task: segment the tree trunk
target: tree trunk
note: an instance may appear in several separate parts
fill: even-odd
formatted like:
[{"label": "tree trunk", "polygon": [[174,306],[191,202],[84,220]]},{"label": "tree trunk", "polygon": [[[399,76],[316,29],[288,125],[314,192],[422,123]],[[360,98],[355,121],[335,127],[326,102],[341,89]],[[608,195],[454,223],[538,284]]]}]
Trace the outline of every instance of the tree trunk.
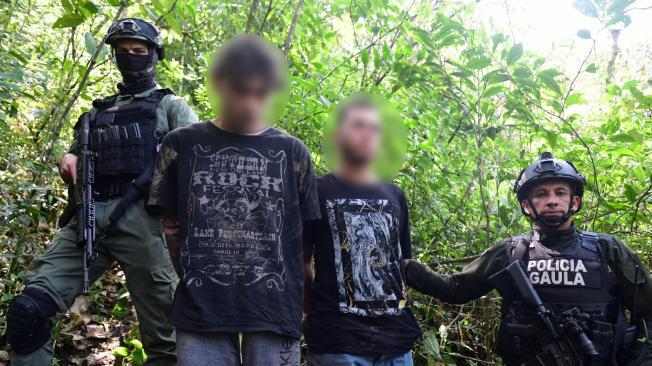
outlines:
[{"label": "tree trunk", "polygon": [[618,41],[621,30],[617,29],[611,29],[612,45],[612,50],[611,57],[608,63],[607,69],[607,73],[606,84],[609,85],[614,77],[616,60],[619,55],[620,51],[618,44]]}]

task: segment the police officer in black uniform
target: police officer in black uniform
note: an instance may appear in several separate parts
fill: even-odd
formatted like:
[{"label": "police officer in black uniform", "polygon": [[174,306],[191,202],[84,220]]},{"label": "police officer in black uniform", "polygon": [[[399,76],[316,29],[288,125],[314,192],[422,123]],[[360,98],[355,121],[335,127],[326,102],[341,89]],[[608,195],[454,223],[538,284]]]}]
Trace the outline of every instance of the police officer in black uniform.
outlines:
[{"label": "police officer in black uniform", "polygon": [[[152,172],[158,144],[169,131],[197,121],[196,115],[183,99],[175,96],[170,90],[158,88],[154,80],[155,64],[164,57],[163,43],[159,30],[153,25],[141,19],[127,18],[115,22],[110,26],[106,41],[111,47],[122,81],[118,86],[119,94],[93,101],[93,107],[88,113],[90,120],[90,145],[95,161],[96,240],[95,245],[96,257],[88,269],[91,284],[117,260],[126,276],[126,283],[139,320],[141,341],[148,356],[147,365],[176,365],[175,335],[169,319],[176,282],[176,275],[163,239],[160,217],[145,210],[144,198]],[[13,298],[7,317],[7,336],[12,348],[12,365],[41,366],[51,364],[53,355],[51,332],[55,314],[68,309],[82,289],[82,252],[78,247],[77,225],[75,215],[62,215],[61,229],[54,237],[46,252],[34,261],[33,266],[26,278],[26,286],[22,293]],[[76,182],[77,157],[81,151],[76,138],[69,152],[62,159],[60,165],[61,176],[69,183]]]},{"label": "police officer in black uniform", "polygon": [[[407,268],[407,284],[419,291],[450,303],[461,304],[480,297],[497,287],[503,298],[502,313],[497,343],[497,351],[507,365],[520,365],[530,361],[538,355],[545,365],[555,365],[542,353],[543,347],[536,334],[519,331],[539,322],[531,308],[518,299],[501,292],[502,284],[496,284],[494,276],[514,261],[522,261],[529,280],[545,305],[557,316],[575,312],[583,330],[596,348],[598,355],[584,357],[583,365],[652,364],[652,354],[646,340],[651,339],[648,330],[652,332],[652,279],[647,269],[630,249],[612,235],[578,231],[570,217],[581,209],[585,179],[570,162],[555,158],[551,153],[543,153],[539,160],[522,171],[514,186],[523,212],[534,222],[534,228],[531,233],[510,238],[489,249],[458,273],[443,275],[434,272],[419,262],[411,260]],[[631,322],[626,321],[625,308],[631,312]]]}]

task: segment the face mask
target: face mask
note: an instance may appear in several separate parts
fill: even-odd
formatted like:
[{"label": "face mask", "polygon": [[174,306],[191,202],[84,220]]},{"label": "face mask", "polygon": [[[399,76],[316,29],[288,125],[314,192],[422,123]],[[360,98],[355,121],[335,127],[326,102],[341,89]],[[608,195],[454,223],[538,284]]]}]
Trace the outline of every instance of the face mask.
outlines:
[{"label": "face mask", "polygon": [[115,56],[117,65],[119,70],[124,71],[128,71],[135,72],[142,71],[146,69],[149,63],[150,59],[150,55],[139,55],[128,53],[116,53]]}]

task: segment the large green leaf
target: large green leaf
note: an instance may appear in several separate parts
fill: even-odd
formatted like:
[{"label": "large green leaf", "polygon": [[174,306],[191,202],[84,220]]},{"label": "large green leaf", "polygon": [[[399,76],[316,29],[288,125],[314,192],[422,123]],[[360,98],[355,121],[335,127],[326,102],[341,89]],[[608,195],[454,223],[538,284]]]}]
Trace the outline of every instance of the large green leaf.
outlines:
[{"label": "large green leaf", "polygon": [[473,69],[481,69],[486,67],[490,65],[492,61],[488,58],[484,57],[478,57],[473,59],[472,59],[465,64],[466,67]]},{"label": "large green leaf", "polygon": [[76,26],[80,24],[84,21],[84,17],[83,17],[79,14],[74,13],[76,14],[66,14],[56,20],[52,27],[55,28],[63,28],[72,27]]},{"label": "large green leaf", "polygon": [[554,92],[559,95],[563,94],[562,93],[561,88],[557,81],[554,78],[554,77],[549,74],[543,73],[538,74],[538,78],[546,87]]},{"label": "large green leaf", "polygon": [[591,17],[596,18],[599,16],[598,11],[598,9],[592,0],[574,0],[573,2],[573,6],[583,14],[588,16]]},{"label": "large green leaf", "polygon": [[521,43],[517,43],[509,50],[507,54],[506,61],[508,65],[512,65],[513,64],[520,59],[523,53],[523,47]]},{"label": "large green leaf", "polygon": [[432,330],[427,330],[424,335],[424,349],[426,353],[431,357],[438,361],[443,361],[440,353],[440,347],[436,335]]},{"label": "large green leaf", "polygon": [[92,33],[88,32],[84,34],[84,40],[85,48],[88,54],[93,56],[97,49],[97,43],[94,37],[93,37]]}]

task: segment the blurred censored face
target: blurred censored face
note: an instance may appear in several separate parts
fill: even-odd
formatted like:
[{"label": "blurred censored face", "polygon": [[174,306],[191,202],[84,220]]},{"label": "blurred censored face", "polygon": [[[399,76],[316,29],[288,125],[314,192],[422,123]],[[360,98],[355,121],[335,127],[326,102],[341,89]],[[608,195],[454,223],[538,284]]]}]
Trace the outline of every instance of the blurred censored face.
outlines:
[{"label": "blurred censored face", "polygon": [[223,104],[223,114],[224,118],[240,123],[250,123],[254,121],[262,121],[270,103],[272,91],[266,81],[261,77],[252,76],[242,80],[235,81],[223,79],[216,79],[215,84],[215,88]]},{"label": "blurred censored face", "polygon": [[381,120],[379,111],[372,106],[353,106],[343,115],[335,134],[336,144],[340,149],[342,158],[348,162],[357,165],[367,165],[371,163],[377,155],[381,140]]},{"label": "blurred censored face", "polygon": [[555,181],[553,180],[540,183],[534,186],[531,190],[529,196],[529,202],[525,199],[522,203],[525,210],[528,214],[533,214],[534,212],[538,215],[550,218],[560,218],[565,215],[572,203],[572,208],[575,212],[578,209],[580,201],[580,197],[574,196],[571,184],[564,181]]}]

